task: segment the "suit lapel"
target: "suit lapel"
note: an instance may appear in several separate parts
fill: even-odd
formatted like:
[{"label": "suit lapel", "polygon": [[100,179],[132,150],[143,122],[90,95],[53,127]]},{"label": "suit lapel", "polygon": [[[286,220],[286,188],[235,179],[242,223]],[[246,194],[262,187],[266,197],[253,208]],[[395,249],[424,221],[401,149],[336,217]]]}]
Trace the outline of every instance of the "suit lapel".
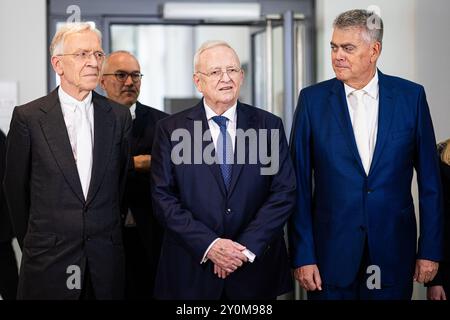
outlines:
[{"label": "suit lapel", "polygon": [[362,174],[366,175],[357,147],[352,126],[347,103],[345,95],[345,90],[342,82],[336,79],[333,87],[332,88],[332,92],[329,98],[330,106],[345,136],[345,141],[347,141],[348,145],[356,160],[359,168]]},{"label": "suit lapel", "polygon": [[149,112],[149,108],[142,106],[138,101],[136,104],[136,117],[133,123],[132,134],[132,149],[133,153],[137,148],[141,139],[142,139],[145,127],[148,122],[148,118],[150,114]]},{"label": "suit lapel", "polygon": [[83,202],[85,201],[73,153],[58,96],[58,87],[49,96],[49,102],[42,106],[41,109],[45,114],[40,120],[41,127],[46,140],[58,166],[70,187],[79,199],[79,200]]},{"label": "suit lapel", "polygon": [[[194,107],[188,115],[188,119],[192,120],[192,126],[193,127],[189,128],[192,136],[194,137],[194,121],[201,121],[202,125],[202,137],[206,130],[209,130],[209,126],[207,121],[203,103],[203,98],[202,101]],[[222,193],[226,194],[225,187],[220,168],[220,165],[216,163],[209,165],[205,164],[209,169],[214,177]],[[202,154],[202,164],[203,162],[203,152],[207,146],[213,143],[212,138],[210,139],[212,140],[204,141],[201,138],[202,148],[201,146]],[[201,142],[192,139],[194,144]],[[193,146],[194,153],[196,148]]]},{"label": "suit lapel", "polygon": [[382,152],[389,132],[391,127],[393,112],[395,108],[395,101],[393,91],[389,85],[385,75],[378,70],[379,82],[379,106],[378,125],[377,140],[372,161],[370,170],[369,175],[373,172],[374,168],[379,160]]},{"label": "suit lapel", "polygon": [[[248,108],[245,108],[238,100],[237,109],[237,124],[236,129],[240,129],[244,131],[244,132],[251,128],[253,124],[253,119],[251,115]],[[234,163],[232,167],[232,176],[230,186],[228,193],[228,197],[230,197],[235,187],[244,165],[243,163],[237,163],[237,150],[238,146],[237,139],[236,135],[235,144],[234,159]],[[250,148],[248,139],[245,139],[245,161],[248,161],[249,146]]]},{"label": "suit lapel", "polygon": [[114,115],[109,104],[106,99],[102,99],[97,93],[93,92],[94,120],[94,139],[93,160],[93,164],[89,189],[87,199],[87,204],[91,202],[98,190],[103,179],[111,155],[111,151],[114,135]]}]

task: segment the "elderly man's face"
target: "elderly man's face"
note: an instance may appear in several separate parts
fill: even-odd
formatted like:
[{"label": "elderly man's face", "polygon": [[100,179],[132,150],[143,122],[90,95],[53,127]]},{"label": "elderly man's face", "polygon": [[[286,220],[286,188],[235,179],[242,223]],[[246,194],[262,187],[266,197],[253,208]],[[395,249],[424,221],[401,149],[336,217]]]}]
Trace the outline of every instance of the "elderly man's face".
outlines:
[{"label": "elderly man's face", "polygon": [[[106,92],[109,98],[119,103],[129,107],[136,103],[140,91],[141,81],[139,78],[134,82],[131,75],[132,74],[140,74],[140,67],[135,58],[125,53],[119,53],[111,55],[108,60],[102,73],[110,75],[103,75],[100,81],[102,87]],[[116,73],[126,73],[130,74],[127,78],[123,81],[118,80],[114,74]]]},{"label": "elderly man's face", "polygon": [[[93,53],[96,52],[103,52],[101,46],[100,40],[96,33],[92,31],[86,31],[79,33],[71,34],[66,37],[63,47],[66,55],[58,57],[58,61],[56,64],[55,69],[61,78],[61,83],[66,86],[66,90],[90,91],[96,88],[98,81],[102,59],[98,60]],[[69,55],[66,54],[77,54],[83,52],[89,52],[87,59],[81,56]]]},{"label": "elderly man's face", "polygon": [[337,78],[347,84],[356,88],[363,84],[367,83],[373,77],[376,67],[376,61],[380,53],[381,47],[379,43],[368,43],[363,37],[361,28],[349,28],[343,29],[335,28],[333,34],[331,44],[331,48],[332,66]]},{"label": "elderly man's face", "polygon": [[[207,104],[212,107],[230,107],[238,100],[241,85],[243,80],[243,73],[240,68],[239,60],[234,51],[225,46],[218,46],[206,50],[202,52],[199,58],[199,64],[198,69],[199,73],[194,74],[194,82],[197,88],[203,95]],[[227,70],[240,70],[237,72],[224,72],[222,76],[217,79],[211,74],[213,72],[224,71]]]}]

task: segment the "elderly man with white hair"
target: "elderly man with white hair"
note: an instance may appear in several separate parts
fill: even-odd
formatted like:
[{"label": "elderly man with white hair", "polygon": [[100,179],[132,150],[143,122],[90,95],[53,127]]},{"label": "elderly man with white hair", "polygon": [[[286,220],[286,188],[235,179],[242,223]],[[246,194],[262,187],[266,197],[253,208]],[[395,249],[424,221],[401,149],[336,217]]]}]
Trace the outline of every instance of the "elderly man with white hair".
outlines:
[{"label": "elderly man with white hair", "polygon": [[102,49],[100,32],[87,23],[65,24],[53,38],[50,49],[52,67],[60,77],[61,85],[46,96],[15,108],[7,140],[6,172],[4,180],[5,194],[15,232],[23,253],[19,279],[18,299],[119,299],[123,297],[124,260],[120,222],[120,201],[128,164],[128,137],[131,126],[131,117],[127,108],[111,101],[93,91],[97,85],[104,54]]},{"label": "elderly man with white hair", "polygon": [[[155,285],[155,297],[161,299],[217,299],[228,300],[247,299],[268,300],[288,292],[293,288],[284,238],[283,227],[295,205],[295,178],[281,119],[274,115],[261,109],[242,103],[238,99],[244,76],[237,54],[228,43],[221,41],[206,41],[197,51],[194,57],[194,84],[203,97],[196,106],[158,121],[152,153],[152,192],[154,212],[165,228],[163,243]],[[270,164],[278,168],[267,173],[268,163],[260,157],[251,159],[257,147],[263,145],[270,149]],[[184,144],[183,161],[179,162],[174,155],[180,146]],[[187,133],[191,138],[176,143],[177,132]],[[216,161],[211,163],[206,157],[213,149]],[[203,133],[198,140],[197,127]]]}]

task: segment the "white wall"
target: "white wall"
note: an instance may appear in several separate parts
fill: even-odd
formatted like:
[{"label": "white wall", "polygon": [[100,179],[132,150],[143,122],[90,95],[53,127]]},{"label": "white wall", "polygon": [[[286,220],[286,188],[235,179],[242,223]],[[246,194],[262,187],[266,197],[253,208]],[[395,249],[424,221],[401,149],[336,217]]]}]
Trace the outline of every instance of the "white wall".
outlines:
[{"label": "white wall", "polygon": [[[448,30],[450,30],[450,22],[447,16],[450,11],[450,1],[446,0],[379,0],[375,1],[367,0],[317,0],[316,4],[317,38],[317,80],[322,81],[335,76],[331,67],[329,43],[332,35],[332,23],[337,15],[347,10],[358,8],[366,9],[371,5],[379,6],[384,25],[383,51],[378,65],[382,72],[402,77],[421,84],[425,86],[436,133],[438,141],[450,136],[450,105],[449,101],[450,87],[450,61],[448,57],[450,46],[448,39]],[[425,299],[426,295],[424,288],[416,283],[413,298],[418,299]],[[412,190],[415,202],[416,212],[418,207],[417,194],[417,186],[414,180]]]},{"label": "white wall", "polygon": [[416,0],[416,11],[415,16],[416,24],[415,59],[417,64],[416,71],[417,81],[425,86],[428,102],[430,107],[437,139],[439,141],[450,138],[450,63],[449,55],[450,49],[450,39],[449,35],[450,27],[450,20],[448,16],[450,12],[450,1],[446,0]]},{"label": "white wall", "polygon": [[18,103],[21,104],[28,102],[44,95],[47,93],[47,48],[46,19],[46,0],[16,0],[12,1],[0,1],[0,41],[2,49],[0,51],[0,80],[19,81],[19,96]]},{"label": "white wall", "polygon": [[[18,104],[23,104],[42,96],[47,93],[47,52],[46,13],[46,0],[15,0],[13,1],[0,1],[0,42],[1,46],[0,55],[0,81],[18,81]],[[14,243],[18,260],[20,261],[21,255],[16,240]]]}]

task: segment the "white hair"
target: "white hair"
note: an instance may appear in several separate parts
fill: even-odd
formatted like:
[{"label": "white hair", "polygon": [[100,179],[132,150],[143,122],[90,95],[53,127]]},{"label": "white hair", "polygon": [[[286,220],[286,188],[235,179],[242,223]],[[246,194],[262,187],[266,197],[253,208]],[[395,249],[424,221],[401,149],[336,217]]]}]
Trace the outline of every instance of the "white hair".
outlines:
[{"label": "white hair", "polygon": [[[343,29],[355,27],[363,30],[362,36],[366,42],[378,42],[382,43],[383,34],[384,30],[383,22],[380,16],[373,12],[366,10],[358,9],[354,9],[342,13],[334,20],[333,25],[334,28]],[[377,25],[374,26],[369,23],[374,19],[377,21]]]},{"label": "white hair", "polygon": [[63,53],[63,48],[64,42],[67,36],[71,34],[80,33],[87,31],[93,31],[98,37],[101,43],[102,36],[100,31],[91,24],[87,22],[77,22],[75,23],[67,23],[60,27],[54,36],[51,43],[50,48],[50,52],[51,56],[57,55]]},{"label": "white hair", "polygon": [[235,54],[238,59],[238,60],[240,64],[239,58],[235,51],[227,42],[220,40],[209,40],[205,42],[197,49],[197,50],[194,56],[193,65],[194,63],[194,72],[198,72],[199,60],[201,53],[208,49],[210,49],[216,47],[223,46],[228,48],[232,50]]}]

